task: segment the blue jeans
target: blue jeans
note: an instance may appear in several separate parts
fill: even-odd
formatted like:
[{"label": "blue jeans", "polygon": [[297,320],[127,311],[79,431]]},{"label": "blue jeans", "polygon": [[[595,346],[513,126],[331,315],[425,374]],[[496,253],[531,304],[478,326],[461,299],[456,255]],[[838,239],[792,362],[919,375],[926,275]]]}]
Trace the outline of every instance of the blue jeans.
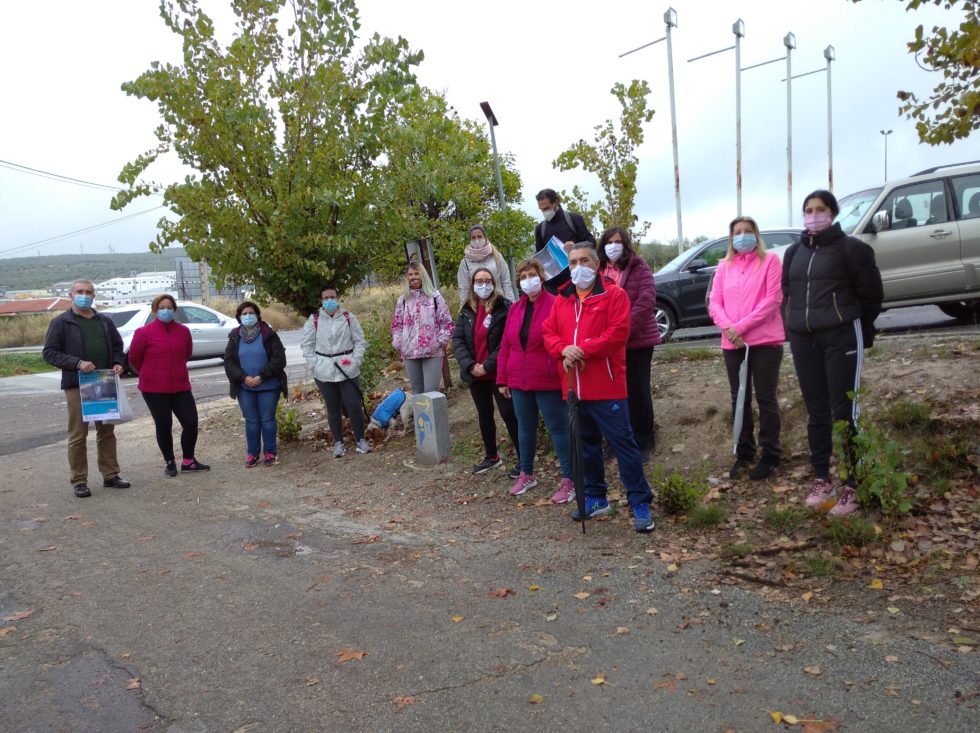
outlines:
[{"label": "blue jeans", "polygon": [[584,464],[584,492],[587,497],[605,498],[608,488],[605,478],[601,441],[603,436],[614,449],[622,482],[627,491],[629,505],[633,508],[642,504],[649,504],[652,499],[652,491],[644,475],[640,454],[631,426],[628,401],[624,399],[612,400],[588,400],[579,402],[579,422]]},{"label": "blue jeans", "polygon": [[245,431],[247,447],[247,453],[251,455],[260,456],[263,443],[265,452],[277,453],[277,434],[276,409],[280,396],[279,388],[257,391],[243,388],[239,390],[238,399],[245,421]]},{"label": "blue jeans", "polygon": [[571,477],[571,470],[569,446],[567,405],[563,398],[560,390],[528,391],[512,389],[511,394],[514,407],[517,416],[520,453],[520,468],[525,474],[532,475],[537,444],[538,412],[543,416],[561,467],[563,477]]}]

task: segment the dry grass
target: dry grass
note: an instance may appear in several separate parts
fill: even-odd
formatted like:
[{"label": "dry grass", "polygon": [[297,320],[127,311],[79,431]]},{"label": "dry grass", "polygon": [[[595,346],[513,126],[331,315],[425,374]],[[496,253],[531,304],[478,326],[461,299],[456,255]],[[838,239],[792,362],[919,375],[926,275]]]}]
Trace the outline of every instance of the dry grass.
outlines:
[{"label": "dry grass", "polygon": [[49,323],[56,316],[60,315],[61,311],[54,313],[46,313],[42,314],[9,316],[0,318],[0,348],[31,346],[39,346],[43,344]]},{"label": "dry grass", "polygon": [[[305,319],[289,307],[277,302],[259,302],[262,319],[276,330],[290,330],[302,327]],[[228,298],[210,298],[208,306],[233,318],[240,301],[233,300]]]}]

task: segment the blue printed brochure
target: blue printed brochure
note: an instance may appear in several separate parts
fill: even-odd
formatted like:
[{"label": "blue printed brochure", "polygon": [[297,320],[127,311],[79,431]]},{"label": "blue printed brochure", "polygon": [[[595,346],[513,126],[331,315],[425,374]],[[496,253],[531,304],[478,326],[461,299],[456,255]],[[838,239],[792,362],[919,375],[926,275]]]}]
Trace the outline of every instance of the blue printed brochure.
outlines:
[{"label": "blue printed brochure", "polygon": [[120,412],[117,388],[118,383],[115,373],[110,369],[78,372],[83,421],[88,422],[120,420]]},{"label": "blue printed brochure", "polygon": [[549,280],[555,277],[563,271],[568,265],[568,257],[563,244],[557,237],[552,236],[546,244],[544,248],[534,254],[531,258],[538,260],[544,268],[546,279]]}]

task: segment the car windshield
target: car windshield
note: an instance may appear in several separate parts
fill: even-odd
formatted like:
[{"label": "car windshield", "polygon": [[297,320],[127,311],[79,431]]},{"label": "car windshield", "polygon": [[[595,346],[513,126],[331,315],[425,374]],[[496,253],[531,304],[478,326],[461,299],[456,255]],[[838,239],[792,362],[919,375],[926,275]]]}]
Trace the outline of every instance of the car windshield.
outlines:
[{"label": "car windshield", "polygon": [[857,225],[880,192],[882,188],[873,188],[846,196],[838,201],[840,212],[837,220],[845,234],[852,234]]},{"label": "car windshield", "polygon": [[105,313],[112,321],[117,328],[123,326],[131,320],[138,311],[134,309],[135,310],[130,310],[110,312]]}]

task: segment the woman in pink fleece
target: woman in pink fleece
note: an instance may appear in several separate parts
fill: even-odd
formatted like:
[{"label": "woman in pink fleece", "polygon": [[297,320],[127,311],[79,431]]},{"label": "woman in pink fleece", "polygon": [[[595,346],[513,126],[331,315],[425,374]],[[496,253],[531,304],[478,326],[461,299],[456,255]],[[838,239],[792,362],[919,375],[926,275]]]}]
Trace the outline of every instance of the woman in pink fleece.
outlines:
[{"label": "woman in pink fleece", "polygon": [[751,408],[752,389],[754,385],[759,412],[761,459],[748,475],[751,480],[766,479],[781,465],[782,450],[779,439],[780,420],[777,390],[785,333],[780,311],[781,295],[781,262],[773,252],[767,252],[756,222],[751,217],[737,217],[729,225],[728,255],[717,266],[709,300],[709,312],[714,323],[722,331],[721,342],[731,389],[733,415],[735,411],[739,388],[739,370],[748,353],[748,377],[745,390],[743,421],[736,443],[736,460],[730,472],[734,479],[755,459],[757,450]]}]

